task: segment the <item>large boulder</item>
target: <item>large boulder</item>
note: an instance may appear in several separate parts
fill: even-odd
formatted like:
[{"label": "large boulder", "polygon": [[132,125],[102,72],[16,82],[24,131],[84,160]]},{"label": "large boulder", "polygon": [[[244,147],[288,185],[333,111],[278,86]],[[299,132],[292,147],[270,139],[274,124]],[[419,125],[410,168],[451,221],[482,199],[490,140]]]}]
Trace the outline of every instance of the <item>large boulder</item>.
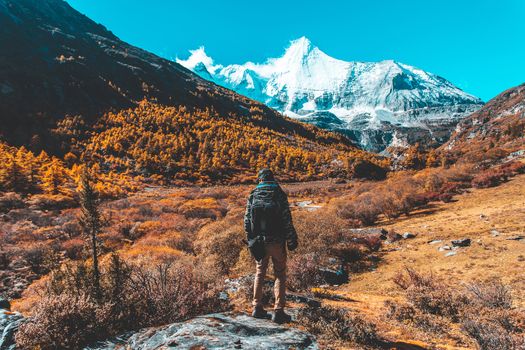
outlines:
[{"label": "large boulder", "polygon": [[23,316],[18,313],[9,311],[4,309],[0,309],[0,350],[15,350],[15,341],[14,337],[17,330],[19,326],[23,321]]},{"label": "large boulder", "polygon": [[256,319],[244,314],[222,313],[202,316],[186,321],[156,328],[149,328],[136,333],[126,340],[116,340],[112,342],[105,342],[86,349],[95,350],[132,349],[137,350],[174,348],[181,349],[262,349],[286,350],[291,349],[317,350],[318,347],[314,337],[310,334],[296,329],[279,326],[267,320]]}]

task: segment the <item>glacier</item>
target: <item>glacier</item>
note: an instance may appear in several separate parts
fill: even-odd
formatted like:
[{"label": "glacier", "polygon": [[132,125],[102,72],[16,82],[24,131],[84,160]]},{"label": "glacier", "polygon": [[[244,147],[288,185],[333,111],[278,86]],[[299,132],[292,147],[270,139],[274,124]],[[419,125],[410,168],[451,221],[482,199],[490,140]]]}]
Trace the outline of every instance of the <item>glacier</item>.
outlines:
[{"label": "glacier", "polygon": [[445,143],[458,122],[480,108],[484,103],[478,98],[461,90],[445,79],[412,66],[391,60],[375,62],[344,61],[331,57],[312,44],[306,36],[292,41],[281,57],[268,59],[263,63],[247,62],[243,64],[220,65],[208,56],[203,47],[191,51],[187,59],[175,59],[178,63],[206,79],[263,103],[290,117],[327,129],[343,133],[367,150],[382,153],[389,147],[406,147],[417,142],[433,145]]}]

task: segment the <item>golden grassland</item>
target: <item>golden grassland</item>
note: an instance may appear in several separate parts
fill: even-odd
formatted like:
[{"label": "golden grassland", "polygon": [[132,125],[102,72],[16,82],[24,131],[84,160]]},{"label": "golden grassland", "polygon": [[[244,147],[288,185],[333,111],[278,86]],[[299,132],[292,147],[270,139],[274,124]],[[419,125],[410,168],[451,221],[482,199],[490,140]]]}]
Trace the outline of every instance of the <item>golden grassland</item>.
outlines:
[{"label": "golden grassland", "polygon": [[[525,306],[524,242],[506,239],[525,232],[525,175],[518,175],[497,187],[467,190],[446,203],[435,201],[409,210],[409,214],[386,215],[379,213],[373,226],[401,233],[410,232],[416,234],[416,238],[386,243],[378,250],[348,246],[340,248],[346,253],[360,251],[365,262],[350,263],[351,274],[349,283],[336,287],[324,287],[322,293],[312,292],[326,305],[351,310],[376,324],[378,334],[388,340],[389,347],[400,349],[474,349],[473,341],[466,339],[457,323],[449,323],[450,330],[444,335],[404,326],[385,317],[385,303],[389,301],[404,302],[405,296],[393,281],[398,273],[409,267],[425,273],[431,272],[444,278],[459,289],[467,282],[497,278],[511,287],[516,306]],[[251,185],[228,186],[169,188],[152,186],[121,199],[103,202],[102,211],[106,224],[100,236],[104,263],[111,252],[118,252],[125,261],[150,266],[168,262],[187,261],[199,271],[206,271],[206,278],[220,281],[253,273],[253,262],[242,242],[244,237],[242,222],[245,204]],[[331,254],[330,245],[357,224],[354,218],[341,217],[344,207],[374,195],[373,204],[386,205],[391,214],[391,206],[412,196],[419,196],[421,191],[433,191],[448,181],[457,181],[468,169],[450,168],[401,173],[379,182],[359,181],[340,183],[325,181],[282,184],[288,194],[301,244],[299,251],[290,254],[290,269],[311,263],[325,264],[324,260],[309,260],[313,254],[323,258]],[[20,254],[20,247],[32,247],[48,255],[54,249],[65,252],[65,261],[81,261],[86,259],[83,240],[74,227],[76,208],[60,211],[63,227],[43,225],[37,229],[20,230],[20,223],[1,223],[0,228],[13,234],[4,249],[13,248],[13,254]],[[55,267],[44,260],[33,275],[44,276],[32,284],[14,304],[14,308],[29,314],[40,301],[43,285],[49,281],[47,273]],[[444,257],[448,251],[440,252],[439,247],[459,238],[472,238],[472,246],[458,249],[456,255]],[[250,307],[246,300],[234,298],[234,308],[245,311]],[[354,343],[338,342],[337,348],[361,348]],[[368,254],[379,256],[379,262],[371,264],[365,259]],[[39,237],[49,230],[57,231],[54,236]],[[30,261],[34,254],[21,255],[20,259]],[[342,296],[344,300],[335,300],[329,295]],[[327,341],[321,338],[321,344],[329,348]],[[443,240],[437,244],[428,244],[432,240]]]},{"label": "golden grassland", "polygon": [[[380,222],[378,226],[401,233],[408,232],[417,234],[416,238],[397,242],[385,247],[382,256],[382,262],[375,270],[352,276],[349,283],[333,290],[334,293],[350,298],[354,302],[329,302],[337,306],[349,308],[368,315],[376,321],[385,335],[425,348],[450,349],[471,349],[475,346],[458,345],[457,339],[450,337],[442,337],[396,326],[384,317],[386,300],[403,300],[402,292],[393,281],[396,275],[406,267],[443,276],[451,283],[460,287],[465,283],[482,280],[501,279],[503,283],[510,286],[517,307],[525,307],[525,241],[507,240],[507,238],[525,234],[525,175],[521,175],[498,187],[483,189],[475,189],[457,197],[456,201],[449,203],[434,203],[432,207],[417,211],[409,216],[393,220]],[[457,255],[446,257],[447,251],[439,252],[438,248],[443,245],[451,245],[449,241],[463,238],[472,238],[471,247],[459,248]],[[452,334],[459,334],[458,326],[450,324]],[[442,243],[428,244],[433,240],[442,240]],[[494,231],[498,231],[500,236],[494,236]],[[407,344],[400,348],[410,348]]]}]

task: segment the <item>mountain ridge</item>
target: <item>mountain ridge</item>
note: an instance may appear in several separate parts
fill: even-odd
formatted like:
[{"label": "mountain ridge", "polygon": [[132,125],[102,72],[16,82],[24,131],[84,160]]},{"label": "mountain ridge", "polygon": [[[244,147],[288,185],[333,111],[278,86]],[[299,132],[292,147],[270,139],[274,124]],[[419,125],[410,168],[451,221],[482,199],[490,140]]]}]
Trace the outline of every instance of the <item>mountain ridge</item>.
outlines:
[{"label": "mountain ridge", "polygon": [[[222,115],[242,118],[259,125],[286,132],[313,136],[311,130],[282,116],[264,105],[203,79],[180,65],[122,41],[102,25],[96,23],[73,8],[64,0],[0,0],[0,41],[3,45],[0,55],[0,122],[3,126],[0,130],[0,138],[14,145],[25,145],[37,150],[45,148],[48,152],[59,153],[57,141],[52,134],[58,123],[65,117],[81,116],[87,124],[93,124],[103,113],[136,107],[143,99],[169,106],[180,106],[200,110],[209,108]],[[252,107],[257,109],[262,118],[253,118]],[[351,141],[335,136],[342,142],[350,145]]]},{"label": "mountain ridge", "polygon": [[[462,91],[444,78],[405,64],[391,60],[376,62],[343,61],[329,56],[315,46],[305,36],[291,42],[281,57],[268,59],[263,63],[249,62],[224,66],[216,63],[205,51],[204,47],[190,51],[190,57],[185,60],[177,58],[177,62],[204,78],[257,100],[291,117],[346,134],[369,150],[382,151],[396,139],[402,139],[409,145],[410,131],[428,130],[426,138],[442,144],[451,132],[451,124],[478,109],[483,104],[480,99]],[[380,139],[368,142],[367,138],[374,137],[375,132]],[[440,130],[445,123],[447,131]],[[331,121],[326,124],[327,115]]]}]

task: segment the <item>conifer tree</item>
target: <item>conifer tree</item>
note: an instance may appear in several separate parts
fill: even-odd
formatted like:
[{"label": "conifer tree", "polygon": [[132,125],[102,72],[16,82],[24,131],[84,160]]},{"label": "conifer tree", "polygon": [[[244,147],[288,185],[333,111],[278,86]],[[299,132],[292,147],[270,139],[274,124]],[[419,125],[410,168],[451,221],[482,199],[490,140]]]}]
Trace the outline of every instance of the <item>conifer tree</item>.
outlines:
[{"label": "conifer tree", "polygon": [[68,179],[68,175],[66,169],[58,158],[53,157],[50,164],[46,167],[46,169],[43,174],[42,179],[42,187],[45,192],[51,194],[55,195],[63,192],[64,191],[63,187]]},{"label": "conifer tree", "polygon": [[13,156],[6,157],[6,159],[0,170],[0,185],[4,190],[16,192],[25,192],[28,188],[28,183],[27,178],[24,173],[22,168],[18,162]]},{"label": "conifer tree", "polygon": [[101,230],[101,216],[99,206],[98,196],[93,186],[93,180],[86,166],[81,178],[81,187],[79,195],[80,197],[81,213],[79,221],[84,233],[90,241],[91,245],[91,251],[93,263],[93,282],[95,290],[95,295],[98,301],[101,297],[100,280],[100,276],[98,260],[98,241],[97,236]]}]

